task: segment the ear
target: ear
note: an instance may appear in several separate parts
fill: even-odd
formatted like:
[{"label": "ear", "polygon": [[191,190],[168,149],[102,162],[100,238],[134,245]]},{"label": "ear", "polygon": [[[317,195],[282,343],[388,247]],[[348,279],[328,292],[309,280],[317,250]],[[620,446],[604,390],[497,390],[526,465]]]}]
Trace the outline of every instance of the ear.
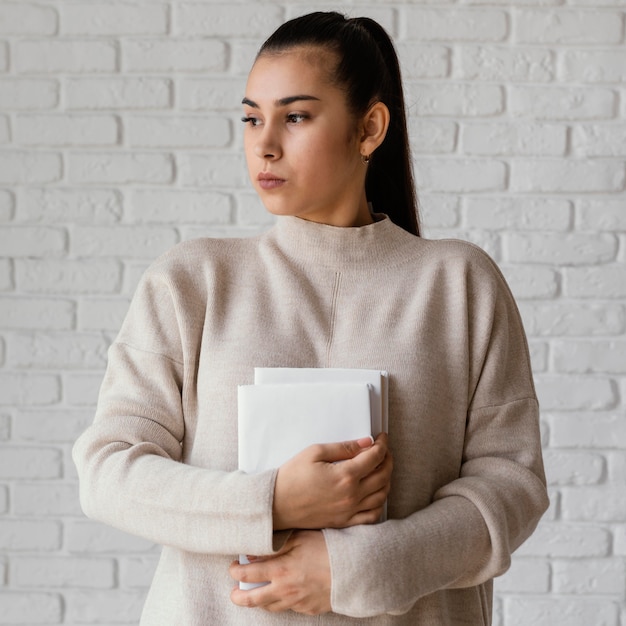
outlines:
[{"label": "ear", "polygon": [[361,126],[360,153],[365,156],[371,155],[381,144],[385,138],[389,126],[390,114],[388,107],[383,103],[378,101],[370,107],[363,118]]}]

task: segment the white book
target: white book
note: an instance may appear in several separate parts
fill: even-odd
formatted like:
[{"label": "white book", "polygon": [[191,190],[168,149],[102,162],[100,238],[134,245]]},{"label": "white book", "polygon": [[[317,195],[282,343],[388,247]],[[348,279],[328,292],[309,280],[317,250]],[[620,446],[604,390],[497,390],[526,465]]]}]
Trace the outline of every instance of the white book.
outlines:
[{"label": "white book", "polygon": [[369,385],[362,383],[286,384],[241,385],[238,389],[238,452],[239,469],[248,472],[258,472],[279,466],[308,446],[317,443],[329,443],[366,437],[371,434],[371,395]]},{"label": "white book", "polygon": [[[371,435],[371,387],[366,383],[296,383],[243,385],[238,387],[238,468],[250,474],[277,467],[310,445],[357,439]],[[240,589],[250,589],[266,583],[240,583]],[[240,555],[240,563],[249,563],[245,555]]]},{"label": "white book", "polygon": [[371,386],[371,434],[375,437],[382,432],[388,432],[388,372],[380,370],[343,368],[299,368],[277,367],[266,368],[256,367],[255,372],[255,385],[297,383],[363,383]]}]

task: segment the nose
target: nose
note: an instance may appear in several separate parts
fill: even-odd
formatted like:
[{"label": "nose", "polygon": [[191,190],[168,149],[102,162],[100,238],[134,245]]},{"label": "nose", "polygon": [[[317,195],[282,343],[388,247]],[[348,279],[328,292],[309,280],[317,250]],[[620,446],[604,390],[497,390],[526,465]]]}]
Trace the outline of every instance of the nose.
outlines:
[{"label": "nose", "polygon": [[275,132],[272,129],[270,125],[266,124],[262,129],[257,138],[257,141],[254,147],[254,152],[257,157],[267,160],[277,160],[282,154],[279,142]]}]

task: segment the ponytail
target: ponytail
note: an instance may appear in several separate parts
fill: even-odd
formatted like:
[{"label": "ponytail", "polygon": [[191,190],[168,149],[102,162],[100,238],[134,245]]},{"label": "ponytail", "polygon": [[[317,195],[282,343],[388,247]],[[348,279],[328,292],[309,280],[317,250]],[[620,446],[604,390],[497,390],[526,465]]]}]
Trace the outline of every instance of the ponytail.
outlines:
[{"label": "ponytail", "polygon": [[349,105],[356,116],[363,116],[376,101],[384,102],[390,112],[390,124],[384,141],[371,156],[365,182],[366,196],[376,212],[385,212],[395,224],[419,237],[419,226],[416,191],[414,182],[399,61],[390,37],[378,23],[369,18],[347,18],[337,12],[316,12],[288,21],[277,29],[260,48],[259,55],[279,52],[301,45],[316,45],[330,49],[337,54],[338,62],[332,79],[346,94]]}]

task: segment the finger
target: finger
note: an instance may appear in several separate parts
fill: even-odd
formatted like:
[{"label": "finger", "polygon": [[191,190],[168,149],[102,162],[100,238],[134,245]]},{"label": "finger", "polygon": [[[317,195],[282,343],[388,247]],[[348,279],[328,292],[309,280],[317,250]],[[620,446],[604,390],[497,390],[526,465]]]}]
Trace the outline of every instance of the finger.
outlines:
[{"label": "finger", "polygon": [[239,582],[250,583],[262,583],[271,580],[271,578],[267,570],[267,566],[265,561],[256,562],[245,565],[239,564],[238,560],[231,563],[229,570],[230,577]]},{"label": "finger", "polygon": [[350,472],[350,474],[360,479],[364,478],[376,470],[379,465],[384,462],[387,452],[386,447],[381,443],[376,443],[368,449],[364,450],[358,455],[337,466],[339,470]]},{"label": "finger", "polygon": [[333,462],[349,460],[361,454],[360,453],[373,447],[375,441],[370,437],[365,437],[360,439],[334,443],[318,444],[312,445],[313,460],[332,463]]}]

